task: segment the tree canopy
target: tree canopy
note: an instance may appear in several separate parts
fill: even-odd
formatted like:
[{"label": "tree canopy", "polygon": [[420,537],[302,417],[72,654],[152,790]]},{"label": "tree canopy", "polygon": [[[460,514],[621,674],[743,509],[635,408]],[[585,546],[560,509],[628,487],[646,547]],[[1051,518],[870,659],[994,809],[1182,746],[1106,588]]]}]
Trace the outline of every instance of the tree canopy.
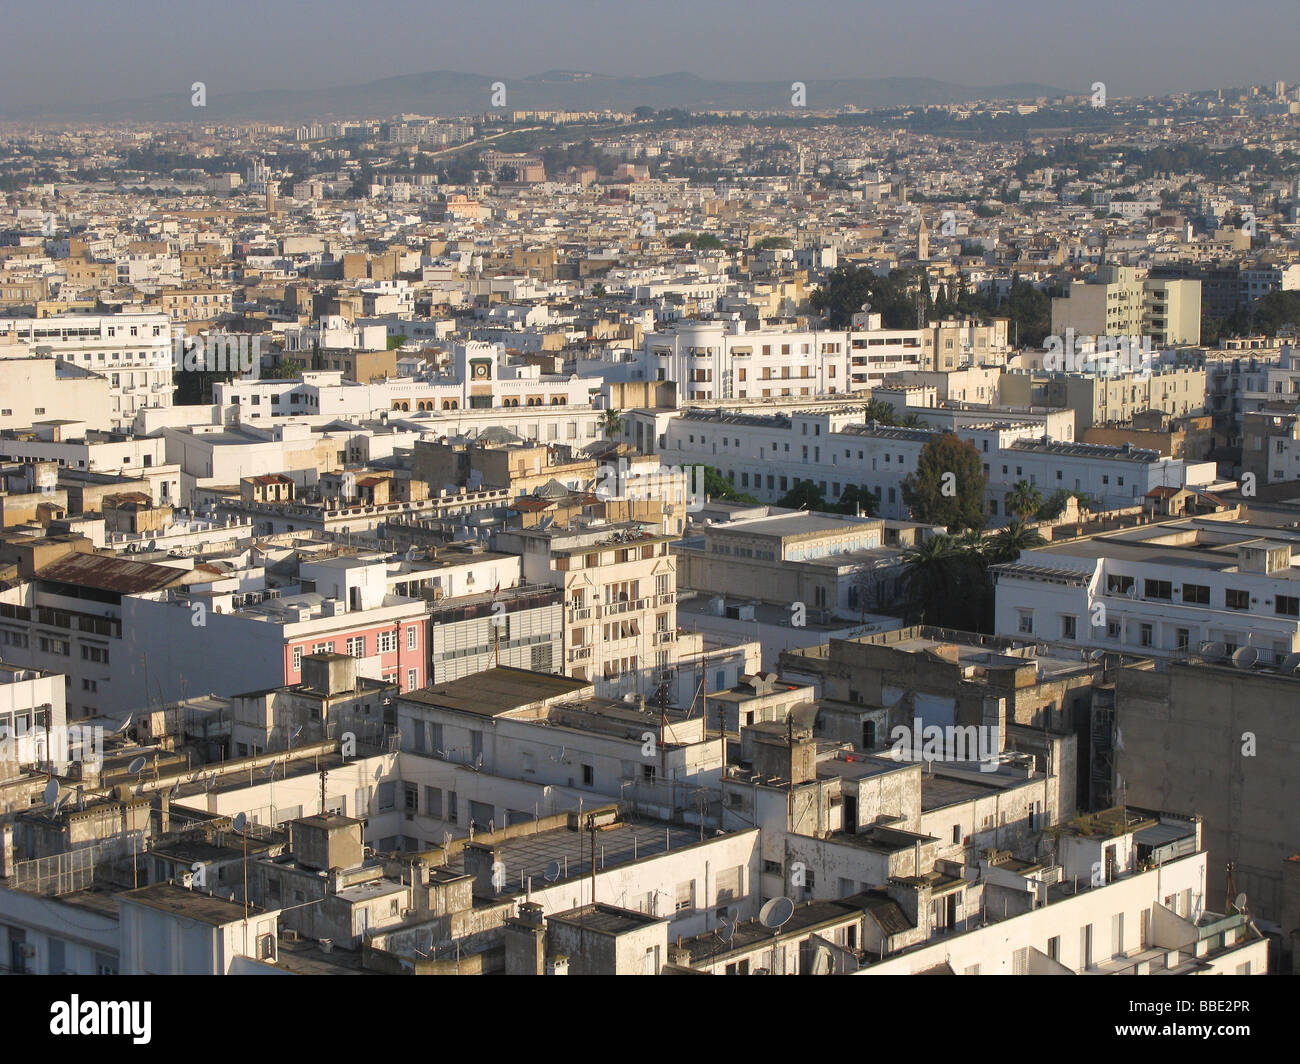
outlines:
[{"label": "tree canopy", "polygon": [[902,485],[903,500],[911,511],[914,520],[946,526],[952,531],[983,528],[986,521],[983,506],[987,477],[983,471],[981,458],[973,443],[962,440],[953,433],[945,432],[926,443],[919,456],[916,471],[905,478]]}]

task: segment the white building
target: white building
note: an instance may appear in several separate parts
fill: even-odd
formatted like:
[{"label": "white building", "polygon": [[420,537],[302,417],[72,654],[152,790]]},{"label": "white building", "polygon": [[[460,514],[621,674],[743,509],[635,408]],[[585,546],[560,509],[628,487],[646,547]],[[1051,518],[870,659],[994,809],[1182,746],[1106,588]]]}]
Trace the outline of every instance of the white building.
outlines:
[{"label": "white building", "polygon": [[999,634],[1029,636],[1091,649],[1158,657],[1185,656],[1213,643],[1205,652],[1223,657],[1241,650],[1254,661],[1275,662],[1300,649],[1300,552],[1293,562],[1292,549],[1300,549],[1300,536],[1295,530],[1240,523],[1229,514],[1165,522],[1024,551],[1017,561],[996,567],[996,629]]},{"label": "white building", "polygon": [[132,313],[112,315],[60,315],[41,319],[0,318],[0,334],[9,334],[16,341],[28,344],[36,354],[49,354],[107,378],[110,385],[109,416],[114,428],[129,429],[137,411],[147,407],[170,407],[173,395],[173,361],[171,328],[167,315],[156,313]]}]

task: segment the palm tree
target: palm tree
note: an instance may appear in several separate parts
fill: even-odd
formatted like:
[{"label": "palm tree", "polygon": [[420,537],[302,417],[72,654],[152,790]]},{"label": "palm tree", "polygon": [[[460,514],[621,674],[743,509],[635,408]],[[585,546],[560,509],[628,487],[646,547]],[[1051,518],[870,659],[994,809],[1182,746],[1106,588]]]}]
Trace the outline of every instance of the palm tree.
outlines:
[{"label": "palm tree", "polygon": [[919,415],[913,412],[905,415],[897,421],[898,427],[913,429],[925,428],[926,424]]},{"label": "palm tree", "polygon": [[1037,514],[1043,503],[1042,496],[1038,489],[1026,481],[1019,481],[1007,495],[1005,500],[1007,510],[1024,521]]},{"label": "palm tree", "polygon": [[970,556],[974,559],[982,561],[989,547],[988,542],[982,531],[975,529],[968,529],[954,539],[954,545],[957,550]]},{"label": "palm tree", "polygon": [[869,422],[874,421],[884,425],[892,425],[896,422],[894,409],[891,405],[880,400],[872,399],[865,404],[865,420]]},{"label": "palm tree", "polygon": [[946,604],[950,601],[954,588],[955,565],[958,555],[953,538],[945,533],[930,536],[904,553],[904,585],[910,612],[917,616],[922,623],[939,624],[946,613]]},{"label": "palm tree", "polygon": [[994,535],[989,554],[990,560],[996,564],[1017,560],[1023,551],[1044,545],[1046,541],[1042,535],[1019,520],[1014,520]]},{"label": "palm tree", "polygon": [[599,424],[605,439],[610,440],[623,434],[625,427],[625,420],[622,413],[615,409],[611,408],[604,411],[599,418]]}]

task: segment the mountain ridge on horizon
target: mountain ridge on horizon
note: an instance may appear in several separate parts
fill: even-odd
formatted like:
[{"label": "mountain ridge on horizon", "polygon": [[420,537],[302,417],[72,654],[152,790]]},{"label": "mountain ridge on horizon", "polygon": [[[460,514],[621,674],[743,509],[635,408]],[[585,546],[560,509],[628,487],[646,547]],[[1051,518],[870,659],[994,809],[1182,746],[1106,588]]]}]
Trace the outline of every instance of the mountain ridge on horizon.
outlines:
[{"label": "mountain ridge on horizon", "polygon": [[[121,121],[254,120],[285,122],[372,117],[409,113],[446,117],[480,114],[491,110],[492,85],[505,82],[507,110],[630,111],[645,105],[657,109],[778,111],[791,109],[791,81],[712,81],[687,71],[637,77],[570,70],[553,70],[516,78],[437,70],[320,89],[275,89],[224,93],[212,82],[205,83],[207,104],[203,109],[192,106],[190,85],[164,96],[95,102],[83,107],[0,107],[0,118],[26,120],[78,118]],[[807,108],[816,111],[848,108],[869,109],[959,103],[980,99],[1021,100],[1064,95],[1067,90],[1035,83],[970,86],[924,77],[805,79]]]}]

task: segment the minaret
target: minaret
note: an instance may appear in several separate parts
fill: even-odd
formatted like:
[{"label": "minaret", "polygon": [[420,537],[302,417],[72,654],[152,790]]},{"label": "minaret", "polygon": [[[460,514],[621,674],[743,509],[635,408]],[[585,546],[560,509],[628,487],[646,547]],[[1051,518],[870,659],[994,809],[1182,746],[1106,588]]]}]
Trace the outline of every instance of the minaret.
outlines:
[{"label": "minaret", "polygon": [[919,261],[928,261],[929,257],[929,233],[924,216],[922,213],[918,235],[918,251],[917,256]]}]

